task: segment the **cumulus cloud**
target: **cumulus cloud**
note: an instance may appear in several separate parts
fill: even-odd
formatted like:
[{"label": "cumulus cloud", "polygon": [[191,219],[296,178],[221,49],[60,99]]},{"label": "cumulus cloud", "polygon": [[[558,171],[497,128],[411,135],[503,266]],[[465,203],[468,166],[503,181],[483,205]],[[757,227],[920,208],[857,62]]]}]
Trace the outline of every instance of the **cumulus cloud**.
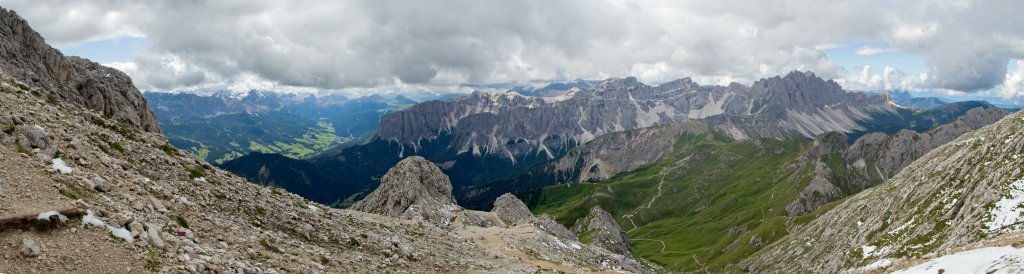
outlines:
[{"label": "cumulus cloud", "polygon": [[764,1],[573,0],[551,1],[540,0],[485,2],[469,0],[405,1],[319,1],[307,0],[147,1],[101,0],[70,4],[60,0],[0,0],[1,5],[19,12],[52,43],[71,44],[122,36],[144,36],[149,47],[137,53],[130,65],[120,64],[142,89],[180,89],[272,87],[343,89],[414,85],[447,86],[470,82],[528,82],[532,80],[596,79],[634,75],[651,84],[689,76],[707,83],[746,82],[795,70],[811,70],[822,76],[862,84],[866,87],[900,85],[909,80],[885,80],[885,71],[877,79],[854,79],[829,58],[825,51],[852,41],[885,41],[893,48],[860,48],[857,54],[870,55],[893,51],[922,54],[929,62],[930,69],[924,82],[916,75],[903,77],[923,86],[968,91],[984,90],[1004,82],[1007,60],[1024,58],[1024,23],[1014,11],[1024,10],[1024,1],[948,1],[941,0],[893,1],[884,0],[811,2],[792,0]]},{"label": "cumulus cloud", "polygon": [[1017,67],[1015,71],[1006,75],[1005,80],[1000,88],[1000,94],[1003,98],[1024,97],[1024,60],[1016,60]]},{"label": "cumulus cloud", "polygon": [[897,69],[893,67],[884,67],[880,73],[875,73],[871,66],[863,66],[860,71],[854,72],[840,72],[840,76],[834,80],[846,89],[868,91],[879,90],[892,90],[896,89],[907,90],[913,90],[920,89],[922,85],[928,78],[927,73],[917,74],[909,74]]}]

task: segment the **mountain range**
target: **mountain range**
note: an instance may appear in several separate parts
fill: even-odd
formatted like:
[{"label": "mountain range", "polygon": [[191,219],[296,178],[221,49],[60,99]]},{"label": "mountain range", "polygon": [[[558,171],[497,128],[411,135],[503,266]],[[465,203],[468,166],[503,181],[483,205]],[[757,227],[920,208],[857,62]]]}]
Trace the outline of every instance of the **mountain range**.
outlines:
[{"label": "mountain range", "polygon": [[[962,102],[923,112],[899,106],[884,95],[869,96],[861,93],[845,91],[834,82],[824,80],[810,73],[793,72],[785,76],[762,79],[751,85],[701,86],[686,78],[654,86],[645,85],[634,78],[609,79],[589,89],[576,88],[554,97],[523,96],[516,93],[477,92],[443,101],[428,101],[383,116],[376,130],[365,144],[347,147],[333,154],[322,154],[308,160],[260,162],[263,157],[242,157],[226,167],[251,180],[269,180],[286,189],[292,184],[308,184],[292,176],[275,176],[275,169],[292,170],[297,166],[310,166],[298,161],[308,161],[317,168],[305,170],[305,174],[320,174],[332,180],[321,184],[332,185],[334,199],[319,201],[344,206],[368,193],[387,169],[406,156],[419,155],[438,164],[451,177],[457,198],[468,205],[485,207],[501,193],[572,181],[603,179],[657,161],[666,154],[651,148],[645,156],[612,157],[625,160],[618,163],[578,160],[583,155],[617,146],[623,138],[644,138],[638,146],[664,147],[672,138],[647,138],[662,126],[699,128],[738,140],[766,138],[812,138],[819,134],[833,131],[845,133],[851,141],[868,132],[894,133],[902,128],[923,131],[950,121],[977,106],[992,107],[980,102]],[[637,128],[648,133],[630,136]],[[258,168],[232,169],[232,165]],[[253,170],[264,170],[263,179]],[[669,136],[674,133],[662,133],[658,136]]]}]

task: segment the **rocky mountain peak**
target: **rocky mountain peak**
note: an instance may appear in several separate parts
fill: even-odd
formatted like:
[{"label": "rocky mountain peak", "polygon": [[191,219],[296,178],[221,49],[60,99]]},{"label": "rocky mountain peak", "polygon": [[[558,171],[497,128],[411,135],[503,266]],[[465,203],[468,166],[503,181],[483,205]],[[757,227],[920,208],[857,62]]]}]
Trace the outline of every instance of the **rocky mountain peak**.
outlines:
[{"label": "rocky mountain peak", "polygon": [[601,90],[610,90],[629,89],[633,89],[643,87],[647,87],[647,85],[641,82],[635,77],[631,76],[624,78],[611,78],[606,80],[597,86],[596,89]]},{"label": "rocky mountain peak", "polygon": [[393,217],[399,217],[415,205],[436,207],[452,206],[458,207],[452,193],[452,186],[448,178],[436,165],[420,156],[410,156],[401,161],[389,170],[381,179],[380,186],[363,200],[353,205],[350,209]]},{"label": "rocky mountain peak", "polygon": [[[0,61],[0,71],[23,84],[13,84],[24,91],[42,95],[42,91],[52,94],[45,95],[54,100],[61,100],[80,105],[101,113],[106,117],[142,130],[152,132],[160,132],[156,118],[141,93],[137,90],[129,77],[121,72],[78,57],[65,57],[62,53],[46,44],[45,40],[29,26],[27,22],[13,11],[0,8],[0,55],[4,56]],[[29,86],[38,87],[42,90],[29,90]]]},{"label": "rocky mountain peak", "polygon": [[677,89],[686,90],[690,90],[698,88],[700,85],[692,80],[690,77],[687,77],[679,79],[663,83],[657,86],[657,87],[668,90],[673,90]]}]

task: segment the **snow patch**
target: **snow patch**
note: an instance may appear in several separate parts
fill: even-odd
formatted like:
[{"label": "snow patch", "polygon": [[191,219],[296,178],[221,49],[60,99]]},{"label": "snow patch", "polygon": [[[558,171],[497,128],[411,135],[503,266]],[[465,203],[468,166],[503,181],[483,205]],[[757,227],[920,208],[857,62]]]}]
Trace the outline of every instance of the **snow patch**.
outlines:
[{"label": "snow patch", "polygon": [[993,207],[988,210],[989,217],[985,223],[985,229],[986,233],[1000,232],[1005,233],[1020,231],[1022,230],[1021,222],[1024,221],[1024,208],[1021,207],[1024,205],[1024,178],[1008,185],[1004,197],[995,203]]},{"label": "snow patch", "polygon": [[51,216],[52,216],[56,215],[61,222],[65,222],[69,219],[64,215],[63,215],[56,211],[47,211],[39,214],[37,217],[38,220],[49,220]]},{"label": "snow patch", "polygon": [[894,273],[935,273],[942,269],[946,273],[1024,273],[1024,249],[1020,249],[1009,246],[1002,247],[990,247],[982,248],[960,252],[943,256],[930,260],[918,265]]},{"label": "snow patch", "polygon": [[131,236],[131,232],[124,228],[116,228],[111,226],[107,226],[107,228],[114,237],[120,238],[124,240],[128,243],[133,243],[134,239]]},{"label": "snow patch", "polygon": [[101,220],[95,217],[94,213],[90,210],[87,210],[87,214],[84,216],[82,220],[83,226],[87,224],[90,225],[97,227],[104,227],[105,223]]},{"label": "snow patch", "polygon": [[130,244],[133,243],[134,239],[131,235],[130,231],[124,228],[119,228],[107,225],[101,220],[95,217],[94,213],[90,210],[87,210],[87,214],[82,218],[83,228],[86,224],[97,227],[104,227],[115,237],[122,239]]},{"label": "snow patch", "polygon": [[52,161],[52,168],[58,171],[62,174],[69,174],[72,172],[72,168],[69,167],[62,159],[58,158],[54,158]]}]

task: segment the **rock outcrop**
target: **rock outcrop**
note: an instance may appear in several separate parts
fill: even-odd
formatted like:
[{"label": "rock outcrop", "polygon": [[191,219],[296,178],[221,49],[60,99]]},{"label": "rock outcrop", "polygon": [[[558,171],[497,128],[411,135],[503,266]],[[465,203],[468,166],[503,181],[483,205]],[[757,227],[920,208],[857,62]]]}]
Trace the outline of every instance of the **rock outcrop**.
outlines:
[{"label": "rock outcrop", "polygon": [[[0,7],[0,53],[3,57],[0,61],[0,71],[16,80],[8,83],[18,89],[36,95],[49,97],[52,102],[57,100],[77,104],[101,113],[105,116],[144,131],[153,132],[160,132],[157,120],[143,96],[136,88],[129,77],[122,72],[79,57],[65,57],[62,53],[46,44],[44,38],[29,27],[28,23],[14,12]],[[29,89],[36,86],[40,89]]]},{"label": "rock outcrop", "polygon": [[542,214],[532,220],[534,225],[540,229],[550,234],[560,238],[565,239],[576,241],[580,241],[579,240],[578,236],[573,232],[561,224],[556,221],[547,214]]},{"label": "rock outcrop", "polygon": [[525,204],[515,196],[510,193],[506,193],[495,200],[493,209],[492,210],[506,225],[514,225],[518,223],[528,221],[532,219],[533,215]]},{"label": "rock outcrop", "polygon": [[830,162],[834,163],[838,159],[842,159],[842,153],[848,148],[845,135],[835,132],[830,132],[818,136],[799,159],[797,164],[789,169],[806,172],[796,172],[790,178],[790,183],[798,183],[802,181],[808,181],[807,186],[801,191],[796,199],[786,206],[787,215],[796,216],[808,213],[830,202],[845,196],[847,191],[840,187],[846,181],[836,182],[844,178],[838,178],[834,170],[829,166]]},{"label": "rock outcrop", "polygon": [[594,206],[589,212],[588,216],[577,221],[573,228],[573,230],[579,237],[582,242],[596,245],[602,247],[618,254],[628,255],[632,254],[632,244],[625,232],[620,227],[609,213],[605,211],[598,206]]},{"label": "rock outcrop", "polygon": [[411,156],[401,161],[391,169],[382,177],[380,186],[365,198],[353,205],[350,209],[392,217],[400,217],[408,219],[421,220],[440,226],[447,226],[455,218],[455,211],[461,210],[452,195],[452,186],[446,175],[442,173],[438,167],[431,162],[419,156]]}]

